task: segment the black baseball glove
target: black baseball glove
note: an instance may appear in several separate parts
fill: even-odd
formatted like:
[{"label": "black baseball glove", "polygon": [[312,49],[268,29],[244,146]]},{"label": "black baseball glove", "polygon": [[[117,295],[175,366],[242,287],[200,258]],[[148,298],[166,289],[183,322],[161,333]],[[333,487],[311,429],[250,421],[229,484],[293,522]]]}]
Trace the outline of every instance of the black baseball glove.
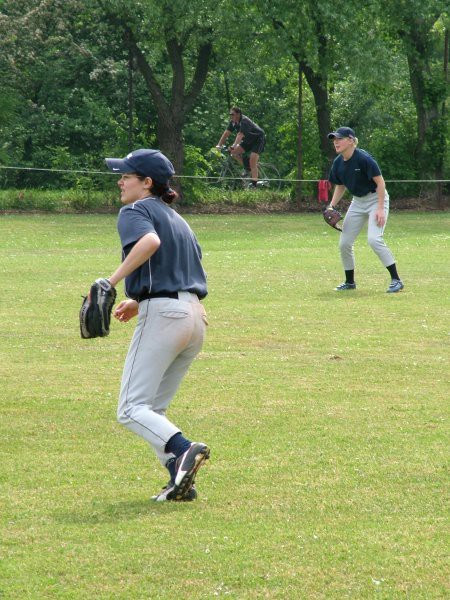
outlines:
[{"label": "black baseball glove", "polygon": [[114,287],[112,287],[108,279],[100,278],[95,281],[92,285],[88,296],[84,297],[81,308],[79,313],[81,337],[85,339],[89,338],[102,337],[109,335],[112,308],[115,302],[117,293]]},{"label": "black baseball glove", "polygon": [[330,207],[327,207],[323,212],[323,217],[327,224],[339,231],[342,231],[342,229],[336,225],[343,218],[341,214],[335,209]]}]

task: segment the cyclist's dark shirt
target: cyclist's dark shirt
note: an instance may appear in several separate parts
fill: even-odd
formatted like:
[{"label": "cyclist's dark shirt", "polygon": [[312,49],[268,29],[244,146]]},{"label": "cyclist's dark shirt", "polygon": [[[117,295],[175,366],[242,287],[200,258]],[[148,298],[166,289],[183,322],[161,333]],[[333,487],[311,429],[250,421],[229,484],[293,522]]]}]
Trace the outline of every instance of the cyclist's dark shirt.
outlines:
[{"label": "cyclist's dark shirt", "polygon": [[265,131],[243,114],[239,123],[230,122],[227,128],[228,131],[237,133],[241,132],[244,136],[245,142],[251,142],[265,135]]}]

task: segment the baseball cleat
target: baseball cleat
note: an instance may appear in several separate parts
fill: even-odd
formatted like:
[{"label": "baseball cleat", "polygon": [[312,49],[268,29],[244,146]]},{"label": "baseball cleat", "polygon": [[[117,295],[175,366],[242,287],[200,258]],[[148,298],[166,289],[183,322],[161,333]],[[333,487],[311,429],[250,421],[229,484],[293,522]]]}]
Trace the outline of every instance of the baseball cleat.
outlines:
[{"label": "baseball cleat", "polygon": [[160,493],[155,495],[151,497],[151,500],[157,502],[170,501],[187,502],[195,500],[197,497],[197,492],[195,487],[192,483],[191,487],[180,497],[178,498],[175,497],[174,492],[175,487],[174,483],[170,481],[166,486],[164,486]]},{"label": "baseball cleat", "polygon": [[393,279],[389,287],[386,291],[388,293],[396,293],[401,291],[404,287],[404,286],[401,280],[397,279]]},{"label": "baseball cleat", "polygon": [[356,289],[356,284],[354,283],[350,283],[344,282],[335,288],[335,291],[340,291],[351,290]]},{"label": "baseball cleat", "polygon": [[191,444],[190,448],[177,459],[176,464],[176,474],[173,495],[175,500],[181,500],[192,487],[198,470],[210,456],[210,451],[207,445],[195,442]]}]

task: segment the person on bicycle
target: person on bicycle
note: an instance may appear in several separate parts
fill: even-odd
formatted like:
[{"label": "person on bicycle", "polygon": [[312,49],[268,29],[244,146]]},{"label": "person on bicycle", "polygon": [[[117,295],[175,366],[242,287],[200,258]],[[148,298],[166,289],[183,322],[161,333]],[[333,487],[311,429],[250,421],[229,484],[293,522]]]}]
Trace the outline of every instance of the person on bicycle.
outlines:
[{"label": "person on bicycle", "polygon": [[[234,142],[230,147],[231,154],[240,164],[244,166],[245,171],[243,174],[244,177],[248,175],[250,170],[251,177],[250,188],[257,186],[258,178],[258,164],[260,155],[263,151],[265,146],[265,133],[263,129],[242,113],[241,109],[234,105],[229,112],[231,119],[227,128],[223,133],[216,147],[221,148],[228,137],[231,133],[236,132],[236,137]],[[250,153],[249,156],[245,153]]]}]

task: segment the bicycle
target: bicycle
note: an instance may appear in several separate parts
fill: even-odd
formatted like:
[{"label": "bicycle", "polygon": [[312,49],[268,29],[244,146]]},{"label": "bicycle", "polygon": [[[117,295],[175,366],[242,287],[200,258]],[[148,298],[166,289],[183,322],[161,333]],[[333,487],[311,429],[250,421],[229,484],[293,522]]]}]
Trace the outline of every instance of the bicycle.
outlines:
[{"label": "bicycle", "polygon": [[[233,158],[227,146],[223,146],[214,150],[214,157],[220,160],[218,167],[214,168],[208,178],[208,184],[216,187],[220,187],[232,190],[249,188],[250,179],[247,174],[242,172],[242,165]],[[276,191],[280,190],[282,181],[278,170],[273,164],[262,162],[258,162],[258,179],[257,188],[270,189]]]}]

